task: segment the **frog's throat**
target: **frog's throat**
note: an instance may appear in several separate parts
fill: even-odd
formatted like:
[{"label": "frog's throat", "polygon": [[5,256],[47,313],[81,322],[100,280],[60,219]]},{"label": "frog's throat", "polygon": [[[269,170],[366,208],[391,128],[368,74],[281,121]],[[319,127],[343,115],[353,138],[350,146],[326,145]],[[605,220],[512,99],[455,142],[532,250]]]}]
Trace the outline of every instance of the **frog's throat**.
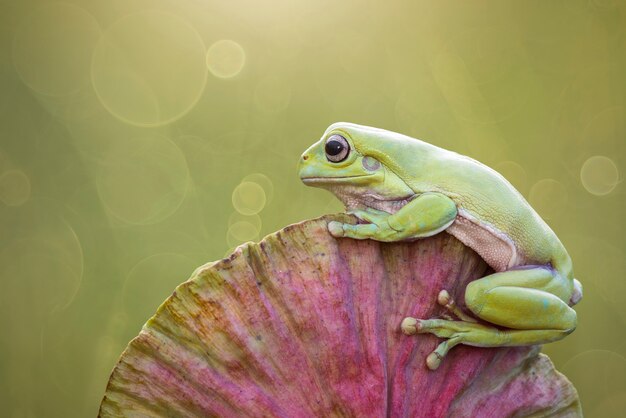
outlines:
[{"label": "frog's throat", "polygon": [[391,214],[395,213],[410,201],[416,194],[399,197],[389,197],[381,196],[377,194],[369,192],[363,193],[362,189],[358,187],[342,186],[328,188],[344,205],[347,210],[369,208],[385,211]]}]

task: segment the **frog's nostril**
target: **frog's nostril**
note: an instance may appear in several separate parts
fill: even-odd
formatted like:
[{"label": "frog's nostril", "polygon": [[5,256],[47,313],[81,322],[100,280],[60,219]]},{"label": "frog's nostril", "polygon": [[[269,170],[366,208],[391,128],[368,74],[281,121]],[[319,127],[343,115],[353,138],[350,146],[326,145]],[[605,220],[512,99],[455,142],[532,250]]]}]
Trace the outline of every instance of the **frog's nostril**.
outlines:
[{"label": "frog's nostril", "polygon": [[303,155],[302,158],[304,161],[308,160],[309,156],[307,155]]}]

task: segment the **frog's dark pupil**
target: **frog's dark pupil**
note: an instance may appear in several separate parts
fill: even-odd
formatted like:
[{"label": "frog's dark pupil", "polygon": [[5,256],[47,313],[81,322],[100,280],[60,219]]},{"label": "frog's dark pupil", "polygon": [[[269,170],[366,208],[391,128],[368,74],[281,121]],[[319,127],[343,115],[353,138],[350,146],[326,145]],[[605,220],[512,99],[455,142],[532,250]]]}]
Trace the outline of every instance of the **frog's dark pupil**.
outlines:
[{"label": "frog's dark pupil", "polygon": [[328,155],[333,156],[337,155],[343,150],[344,146],[341,142],[335,140],[331,140],[326,143],[325,150]]}]

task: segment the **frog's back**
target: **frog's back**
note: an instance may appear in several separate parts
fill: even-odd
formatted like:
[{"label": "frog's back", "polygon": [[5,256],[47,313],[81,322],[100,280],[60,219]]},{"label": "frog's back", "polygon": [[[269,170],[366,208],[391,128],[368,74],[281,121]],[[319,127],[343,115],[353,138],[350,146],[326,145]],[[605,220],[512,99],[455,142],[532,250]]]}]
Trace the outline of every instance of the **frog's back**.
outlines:
[{"label": "frog's back", "polygon": [[479,253],[497,270],[503,270],[522,265],[533,264],[550,264],[566,277],[572,278],[571,261],[564,247],[556,235],[519,192],[499,173],[475,160],[443,149],[442,155],[438,160],[440,172],[446,173],[443,179],[439,179],[438,191],[449,196],[457,203],[459,214],[455,223],[447,230]]},{"label": "frog's back", "polygon": [[[480,162],[417,139],[393,132],[359,125],[340,123],[329,128],[341,127],[347,131],[356,133],[353,138],[359,150],[365,155],[369,155],[380,160],[399,177],[417,194],[428,192],[438,192],[449,196],[459,207],[459,215],[456,220],[447,230],[478,253],[496,270],[503,270],[517,266],[531,264],[550,264],[565,277],[572,278],[571,259],[555,234],[518,191],[500,174]],[[385,143],[385,147],[380,146],[381,141]]]}]

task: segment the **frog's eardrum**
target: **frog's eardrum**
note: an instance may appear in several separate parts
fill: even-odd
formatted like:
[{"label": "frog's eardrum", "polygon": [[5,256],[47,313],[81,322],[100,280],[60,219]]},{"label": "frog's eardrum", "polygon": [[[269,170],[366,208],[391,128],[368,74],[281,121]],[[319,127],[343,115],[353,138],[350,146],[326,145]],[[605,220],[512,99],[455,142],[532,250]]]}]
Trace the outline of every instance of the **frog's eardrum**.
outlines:
[{"label": "frog's eardrum", "polygon": [[488,267],[478,255],[445,232],[416,242],[390,243],[331,238],[326,229],[328,220],[351,221],[345,214],[295,224],[265,238],[262,242],[244,244],[226,259],[200,267],[187,282],[181,284],[126,348],[112,374],[99,412],[102,417],[158,416],[283,417],[400,417],[428,417],[581,416],[577,393],[571,383],[555,370],[550,360],[535,347],[485,348],[459,346],[451,352],[438,370],[430,372],[423,361],[439,342],[433,335],[404,336],[399,327],[404,316],[427,318],[441,316],[445,312],[436,302],[439,291],[445,288],[460,303],[467,283],[486,274]]}]

